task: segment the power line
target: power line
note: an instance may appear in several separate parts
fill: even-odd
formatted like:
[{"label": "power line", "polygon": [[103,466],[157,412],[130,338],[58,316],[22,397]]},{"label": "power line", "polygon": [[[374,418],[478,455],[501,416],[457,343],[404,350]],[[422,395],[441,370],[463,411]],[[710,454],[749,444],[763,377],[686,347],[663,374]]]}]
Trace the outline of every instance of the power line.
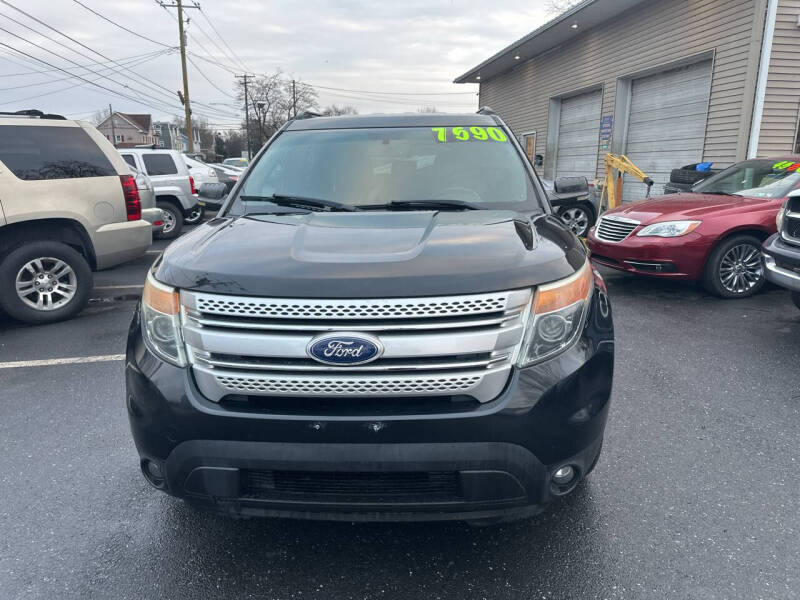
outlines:
[{"label": "power line", "polygon": [[[159,42],[132,30],[122,25],[85,5],[79,0],[72,0],[82,6],[94,14],[108,22],[136,36],[162,46],[173,48],[175,47]],[[203,77],[216,89],[222,93],[232,98],[235,98],[222,90],[212,81],[198,68],[198,70]],[[197,101],[194,103],[206,106],[202,103]],[[196,68],[198,67],[192,63]]]},{"label": "power line", "polygon": [[[208,50],[202,43],[189,32],[186,32],[187,37],[194,41],[198,46],[210,56],[213,56],[213,53]],[[177,21],[176,17],[169,11],[167,7],[162,4],[161,0],[153,0],[169,14],[172,19]],[[238,68],[230,65],[225,65],[227,71],[228,70],[233,74],[238,72]],[[211,62],[215,62],[220,65],[224,64],[217,61],[209,61]]]},{"label": "power line", "polygon": [[[90,80],[78,75],[72,74],[65,70],[61,69],[46,61],[12,47],[0,41],[0,46],[3,46],[23,55],[49,66],[54,67],[54,70],[60,70],[74,78],[82,81],[76,84],[41,94],[17,99],[1,103],[6,105],[46,96],[77,87],[87,83],[123,98],[139,103],[142,103],[139,99],[133,98],[97,83],[95,82],[107,76],[100,76],[94,80]],[[146,104],[144,105],[159,110],[164,110]]]},{"label": "power line", "polygon": [[[118,65],[118,62],[97,51],[46,23],[45,22],[15,6],[6,0],[0,0],[0,2],[19,12],[32,20],[64,37],[95,54]],[[154,91],[172,99],[173,92],[160,84],[127,68],[127,73],[135,75],[144,82],[144,85]],[[35,33],[42,36],[51,41],[58,44],[76,54],[88,58],[86,55],[58,41],[53,39],[18,21],[7,15],[2,15],[10,20]],[[222,111],[218,110],[197,101],[197,104],[205,106],[207,110],[213,113],[225,114],[227,116],[232,116]],[[169,106],[172,110],[172,103],[159,98],[152,97],[151,100]],[[128,85],[117,81],[109,77],[108,79],[117,84],[130,89]],[[46,48],[41,48],[51,53],[56,54]],[[74,61],[66,59],[74,64],[79,65]],[[136,90],[130,90],[134,93],[138,93]]]},{"label": "power line", "polygon": [[[26,76],[51,73],[58,69],[46,69],[38,70],[30,68],[28,71],[15,73],[0,74],[0,78],[15,76]],[[121,58],[119,62],[125,62],[143,57],[158,56],[167,52],[162,50]],[[105,66],[110,63],[107,61],[94,61],[81,66],[80,68],[84,68],[90,66]],[[0,59],[4,60],[22,67],[26,67],[24,63],[17,62],[5,57],[0,56]],[[66,69],[76,69],[79,67],[63,67]],[[4,53],[9,54],[6,50]]]},{"label": "power line", "polygon": [[[51,78],[47,81],[38,82],[16,86],[0,88],[0,91],[7,91],[51,84],[74,78],[72,74],[66,77]],[[129,67],[145,63],[165,53],[165,51],[158,51],[145,57],[146,58],[138,57],[133,59],[121,60],[119,64]],[[98,68],[98,72],[100,71],[113,70],[113,67],[105,66]]]},{"label": "power line", "polygon": [[225,46],[231,53],[231,54],[242,67],[247,71],[252,71],[239,57],[233,50],[227,42],[222,36],[216,28],[213,23],[205,13],[202,8],[198,7],[200,12],[203,17]]},{"label": "power line", "polygon": [[73,0],[73,1],[92,13],[104,20],[127,32],[145,40],[163,47],[170,48],[176,48],[176,47],[152,39],[144,35],[134,31],[126,27],[107,17],[78,0]]},{"label": "power line", "polygon": [[186,56],[187,60],[192,64],[200,75],[211,85],[221,93],[226,96],[232,99],[236,99],[236,97],[218,87],[197,65],[190,56]]},{"label": "power line", "polygon": [[204,56],[195,53],[187,50],[187,55],[190,55],[200,60],[202,60],[208,63],[216,66],[221,69],[226,71],[231,74],[235,74],[239,72],[237,69]]},{"label": "power line", "polygon": [[[5,0],[0,0],[0,3],[4,4],[19,12],[47,28],[61,35],[105,59],[118,64],[118,62],[90,48],[84,44],[67,35],[30,14],[16,7]],[[85,54],[74,49],[61,42],[43,34],[7,15],[3,15],[8,19],[46,39],[59,45],[84,58],[88,58]],[[72,63],[76,66],[80,64],[75,61],[62,56],[42,46],[41,48],[46,51]],[[3,29],[6,32],[35,46],[37,45],[12,33],[7,30]],[[124,87],[128,87],[127,85],[108,77],[108,79],[116,84]],[[169,105],[170,104],[154,97],[153,100]],[[167,89],[153,82],[157,86],[169,92]],[[98,73],[89,69],[92,73],[96,74]],[[151,89],[155,90],[154,86],[149,86]]]},{"label": "power line", "polygon": [[[212,36],[207,33],[195,19],[194,26],[201,34],[215,46],[227,60],[231,60],[235,64],[239,64],[241,68],[246,70],[246,67],[239,61],[235,57],[231,57],[225,49],[220,46]],[[198,9],[202,15],[202,11],[199,6],[195,3]],[[207,22],[209,20],[206,18]]]}]

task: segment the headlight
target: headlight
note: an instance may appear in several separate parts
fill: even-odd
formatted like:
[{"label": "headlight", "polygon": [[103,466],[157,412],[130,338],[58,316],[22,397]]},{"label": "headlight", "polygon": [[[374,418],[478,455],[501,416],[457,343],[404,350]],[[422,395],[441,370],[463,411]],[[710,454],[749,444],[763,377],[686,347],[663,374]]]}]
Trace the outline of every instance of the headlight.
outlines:
[{"label": "headlight", "polygon": [[786,204],[783,204],[779,210],[776,216],[776,222],[777,230],[780,231],[782,230],[784,218],[786,210]]},{"label": "headlight", "polygon": [[144,339],[150,349],[156,354],[168,362],[183,368],[187,363],[180,328],[180,306],[178,292],[173,288],[164,285],[156,281],[149,273],[143,291],[141,306],[141,316]]},{"label": "headlight", "polygon": [[664,221],[666,222],[655,223],[645,227],[637,233],[637,236],[643,237],[647,236],[662,237],[677,237],[685,235],[695,230],[701,223],[701,221]]},{"label": "headlight", "polygon": [[574,275],[560,281],[537,287],[534,297],[531,317],[527,325],[521,352],[517,360],[517,366],[526,367],[549,358],[568,348],[576,341],[582,329],[593,289],[593,276],[588,260]]}]

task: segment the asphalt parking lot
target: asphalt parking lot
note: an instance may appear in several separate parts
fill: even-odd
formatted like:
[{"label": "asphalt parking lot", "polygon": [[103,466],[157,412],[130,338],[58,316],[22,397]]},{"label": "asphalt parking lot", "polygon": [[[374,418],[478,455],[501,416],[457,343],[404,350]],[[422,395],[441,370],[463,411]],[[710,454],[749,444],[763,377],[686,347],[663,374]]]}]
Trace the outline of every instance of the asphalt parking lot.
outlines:
[{"label": "asphalt parking lot", "polygon": [[[544,598],[792,599],[800,597],[800,461],[797,450],[800,437],[800,314],[783,291],[772,287],[753,299],[720,301],[691,286],[644,280],[606,271],[617,327],[616,379],[612,410],[600,465],[585,484],[534,520],[481,529],[461,524],[361,524],[263,520],[237,521],[198,512],[148,486],[140,474],[123,404],[123,354],[126,331],[148,266],[166,244],[158,241],[149,255],[125,266],[96,274],[93,302],[76,320],[31,328],[0,318],[0,599],[104,598],[127,599],[160,598],[407,598],[411,599]],[[51,364],[54,358],[99,357],[98,362]]]}]

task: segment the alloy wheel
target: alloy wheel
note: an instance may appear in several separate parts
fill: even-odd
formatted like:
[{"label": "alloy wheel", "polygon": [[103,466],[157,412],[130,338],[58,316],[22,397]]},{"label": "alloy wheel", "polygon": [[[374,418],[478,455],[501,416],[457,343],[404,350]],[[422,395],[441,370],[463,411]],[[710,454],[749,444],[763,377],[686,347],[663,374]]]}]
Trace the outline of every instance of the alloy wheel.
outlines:
[{"label": "alloy wheel", "polygon": [[174,230],[176,221],[175,216],[171,211],[167,210],[163,210],[163,217],[164,227],[162,231],[163,234],[169,234]]},{"label": "alloy wheel", "polygon": [[77,292],[77,277],[71,266],[60,259],[49,257],[39,257],[28,262],[19,270],[15,281],[16,293],[22,302],[33,309],[41,311],[51,311],[63,307],[71,301]]},{"label": "alloy wheel", "polygon": [[589,217],[583,208],[573,207],[574,208],[569,208],[560,213],[560,218],[569,228],[575,234],[580,237],[585,236],[589,228]]},{"label": "alloy wheel", "polygon": [[197,221],[201,218],[201,209],[199,206],[195,206],[190,212],[188,216],[185,218],[185,222],[191,224],[195,223]]},{"label": "alloy wheel", "polygon": [[726,290],[737,295],[746,293],[761,282],[765,276],[761,260],[760,249],[750,244],[739,244],[730,248],[723,257],[720,263],[719,272],[720,283]]}]

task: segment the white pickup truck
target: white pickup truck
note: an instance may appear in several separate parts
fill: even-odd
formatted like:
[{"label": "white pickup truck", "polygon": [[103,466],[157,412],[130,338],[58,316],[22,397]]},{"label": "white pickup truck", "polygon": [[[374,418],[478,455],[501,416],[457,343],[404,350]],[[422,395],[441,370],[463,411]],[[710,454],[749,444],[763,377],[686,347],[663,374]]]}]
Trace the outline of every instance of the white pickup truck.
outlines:
[{"label": "white pickup truck", "polygon": [[193,179],[179,151],[143,148],[126,148],[118,150],[125,161],[150,178],[154,186],[157,207],[164,211],[164,228],[160,236],[171,240],[179,235],[185,221],[189,223],[199,221],[202,215]]}]

